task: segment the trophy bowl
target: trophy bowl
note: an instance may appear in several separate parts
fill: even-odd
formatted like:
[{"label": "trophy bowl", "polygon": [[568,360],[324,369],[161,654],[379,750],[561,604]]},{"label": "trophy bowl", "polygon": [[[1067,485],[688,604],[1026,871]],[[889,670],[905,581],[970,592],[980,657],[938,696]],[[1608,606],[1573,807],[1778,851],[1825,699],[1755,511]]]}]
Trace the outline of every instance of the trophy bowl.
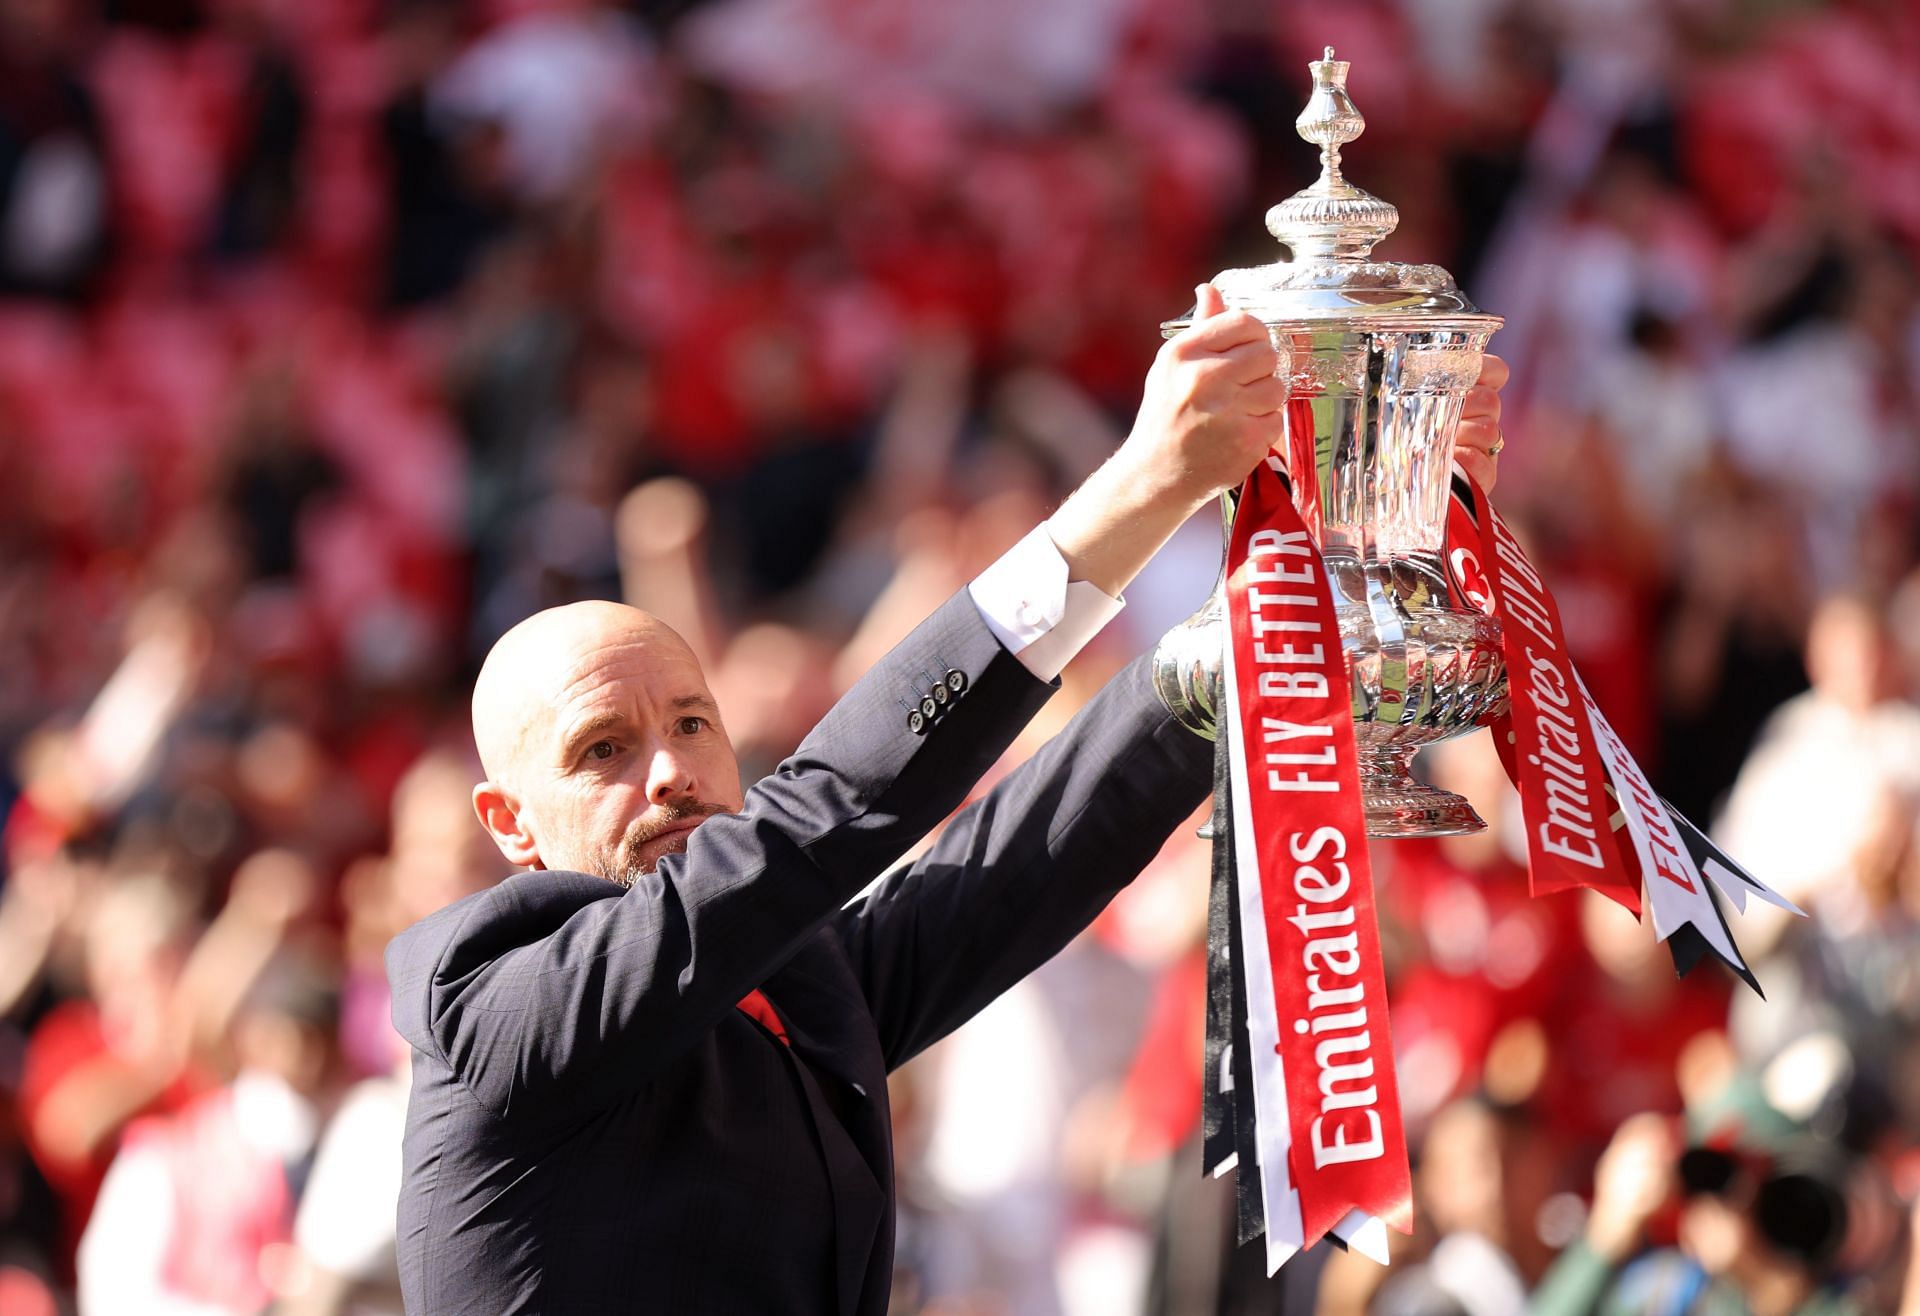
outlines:
[{"label": "trophy bowl", "polygon": [[[1410,759],[1421,746],[1468,732],[1507,707],[1507,683],[1498,621],[1454,596],[1444,558],[1454,435],[1487,342],[1502,320],[1477,309],[1441,267],[1374,260],[1369,253],[1399,222],[1395,208],[1345,181],[1339,151],[1365,127],[1345,88],[1349,63],[1327,57],[1311,64],[1314,93],[1295,125],[1302,137],[1321,146],[1321,177],[1268,212],[1267,226],[1294,257],[1256,268],[1224,271],[1213,280],[1228,308],[1246,310],[1268,326],[1292,389],[1272,446],[1284,459],[1294,505],[1319,545],[1330,579],[1349,674],[1368,833],[1380,837],[1436,836],[1482,830],[1485,825],[1464,798],[1416,780]],[[1155,659],[1155,686],[1174,715],[1200,735],[1214,734],[1214,688],[1225,631],[1223,595],[1219,587],[1201,611],[1163,640]],[[1169,338],[1191,324],[1191,312],[1161,325]],[[1235,497],[1222,500],[1230,530]]]}]

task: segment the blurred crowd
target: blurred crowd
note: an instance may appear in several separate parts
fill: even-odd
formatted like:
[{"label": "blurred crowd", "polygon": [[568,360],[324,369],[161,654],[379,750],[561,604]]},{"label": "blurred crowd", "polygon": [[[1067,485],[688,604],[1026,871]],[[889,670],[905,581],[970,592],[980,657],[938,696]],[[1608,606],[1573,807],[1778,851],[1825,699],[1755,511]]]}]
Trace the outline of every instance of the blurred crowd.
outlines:
[{"label": "blurred crowd", "polygon": [[[539,606],[621,596],[676,624],[704,659],[749,780],[773,766],[869,661],[1040,519],[1123,435],[1163,321],[1212,270],[1277,258],[1258,217],[1315,172],[1292,128],[1314,56],[1334,44],[1368,124],[1347,171],[1403,214],[1380,256],[1442,263],[1508,325],[1493,346],[1513,363],[1501,497],[1556,593],[1581,672],[1665,794],[1813,917],[1735,919],[1768,1000],[1705,968],[1681,980],[1649,930],[1606,903],[1527,898],[1517,809],[1483,735],[1422,760],[1493,823],[1481,837],[1378,846],[1402,1093],[1415,1146],[1418,1230],[1389,1267],[1317,1250],[1270,1281],[1231,1239],[1231,1187],[1197,1173],[1206,848],[1184,831],[1084,939],[895,1081],[902,1206],[896,1309],[938,1316],[1140,1312],[1920,1312],[1920,241],[1920,11],[1906,0],[969,0],[3,0],[0,43],[0,1313],[396,1313],[392,1234],[408,1058],[388,1024],[382,948],[398,929],[504,874],[471,815],[467,690],[490,640]],[[1202,599],[1219,558],[1218,525],[1199,516],[1150,569],[1008,764]]]}]

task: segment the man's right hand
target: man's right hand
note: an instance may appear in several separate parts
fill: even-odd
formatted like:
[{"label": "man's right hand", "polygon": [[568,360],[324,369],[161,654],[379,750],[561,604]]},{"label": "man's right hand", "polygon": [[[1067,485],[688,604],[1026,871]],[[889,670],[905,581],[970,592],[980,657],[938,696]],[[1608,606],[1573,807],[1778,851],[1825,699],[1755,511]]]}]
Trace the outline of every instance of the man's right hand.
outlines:
[{"label": "man's right hand", "polygon": [[1147,377],[1138,418],[1126,442],[1048,521],[1047,530],[1069,566],[1070,580],[1086,580],[1115,598],[1185,519],[1223,490],[1239,485],[1280,435],[1280,413],[1288,398],[1286,371],[1263,323],[1245,311],[1228,312],[1217,289],[1205,283],[1197,289],[1193,324],[1163,345]]},{"label": "man's right hand", "polygon": [[1148,479],[1180,491],[1197,505],[1227,489],[1239,486],[1279,433],[1278,415],[1288,399],[1287,362],[1273,344],[1268,328],[1246,311],[1228,311],[1218,290],[1209,283],[1196,288],[1196,309],[1191,325],[1163,345],[1146,379],[1142,405],[1121,457],[1141,464]]}]

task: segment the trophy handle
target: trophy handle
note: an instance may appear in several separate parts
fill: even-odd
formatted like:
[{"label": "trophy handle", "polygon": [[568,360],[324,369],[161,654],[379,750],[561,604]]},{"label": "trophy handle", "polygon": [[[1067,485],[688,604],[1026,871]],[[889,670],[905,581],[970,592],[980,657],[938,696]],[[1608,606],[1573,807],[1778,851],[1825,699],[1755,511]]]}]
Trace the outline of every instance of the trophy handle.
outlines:
[{"label": "trophy handle", "polygon": [[1152,661],[1152,678],[1156,693],[1178,723],[1205,740],[1215,740],[1219,714],[1217,701],[1223,675],[1223,655],[1226,636],[1225,584],[1227,551],[1241,490],[1235,488],[1220,495],[1223,537],[1221,564],[1214,588],[1200,608],[1185,621],[1168,631],[1156,646]]}]

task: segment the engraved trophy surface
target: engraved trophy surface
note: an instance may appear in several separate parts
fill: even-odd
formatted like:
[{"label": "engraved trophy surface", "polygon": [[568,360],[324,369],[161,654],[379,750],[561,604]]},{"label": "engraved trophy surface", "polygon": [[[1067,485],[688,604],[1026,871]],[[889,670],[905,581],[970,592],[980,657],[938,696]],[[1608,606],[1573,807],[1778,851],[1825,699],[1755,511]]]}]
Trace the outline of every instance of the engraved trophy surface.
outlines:
[{"label": "engraved trophy surface", "polygon": [[[1440,266],[1375,261],[1370,249],[1399,223],[1396,208],[1350,184],[1341,174],[1340,147],[1361,135],[1365,122],[1345,90],[1349,63],[1335,60],[1331,49],[1312,65],[1313,95],[1295,125],[1302,137],[1321,146],[1322,173],[1315,183],[1268,211],[1267,226],[1293,256],[1258,268],[1224,271],[1213,280],[1229,308],[1246,310],[1267,324],[1291,377],[1291,397],[1273,444],[1286,460],[1294,503],[1326,559],[1349,670],[1368,832],[1385,838],[1478,832],[1485,825],[1464,798],[1415,780],[1409,764],[1418,747],[1464,733],[1507,706],[1507,686],[1498,622],[1453,595],[1444,558],[1453,438],[1487,341],[1502,321],[1476,308]],[[1197,734],[1213,736],[1215,682],[1225,635],[1223,597],[1219,589],[1195,617],[1166,637],[1156,655],[1155,686],[1174,715]],[[1189,325],[1191,314],[1161,325],[1168,337]],[[1230,526],[1235,496],[1228,496],[1224,511]]]}]

